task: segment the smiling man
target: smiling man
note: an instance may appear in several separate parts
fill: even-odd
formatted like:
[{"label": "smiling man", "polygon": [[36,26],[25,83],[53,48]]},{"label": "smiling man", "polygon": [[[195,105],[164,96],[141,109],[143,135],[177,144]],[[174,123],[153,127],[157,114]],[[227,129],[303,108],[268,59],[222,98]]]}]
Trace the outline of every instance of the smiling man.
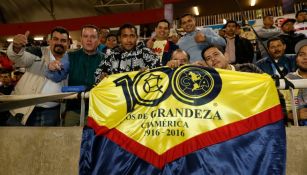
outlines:
[{"label": "smiling man", "polygon": [[159,56],[161,65],[165,66],[166,65],[168,61],[170,61],[173,51],[174,51],[179,48],[178,47],[178,46],[171,41],[168,41],[168,37],[170,32],[170,23],[165,19],[163,19],[158,22],[155,28],[155,36],[148,40],[146,44],[147,47],[151,49],[155,54]]},{"label": "smiling man", "polygon": [[203,52],[201,53],[204,61],[205,61],[206,65],[212,68],[216,68],[230,70],[234,71],[247,72],[259,73],[263,73],[258,67],[253,64],[250,63],[236,64],[233,65],[229,63],[229,58],[225,56],[225,51],[222,47],[215,45],[211,45],[201,51]]},{"label": "smiling man", "polygon": [[[67,53],[61,61],[57,61],[51,62],[48,66],[49,70],[46,76],[56,82],[60,81],[68,77],[68,86],[84,86],[88,89],[92,88],[95,82],[94,73],[99,64],[104,58],[104,54],[100,52],[97,48],[99,43],[99,30],[96,26],[92,25],[86,25],[81,28],[81,40],[82,48],[78,50]],[[80,104],[80,100],[69,100],[66,105],[67,109],[65,120],[65,126],[72,126],[79,125]]]},{"label": "smiling man", "polygon": [[120,27],[117,35],[120,46],[112,50],[110,54],[106,58],[106,59],[101,62],[95,73],[97,84],[101,80],[108,75],[113,74],[132,71],[143,70],[149,68],[153,68],[159,66],[160,64],[158,56],[153,53],[149,48],[145,47],[143,43],[137,44],[138,35],[137,34],[137,30],[134,25],[129,24],[125,24]]},{"label": "smiling man", "polygon": [[181,26],[186,33],[183,37],[180,38],[177,44],[178,44],[179,48],[185,50],[190,56],[190,62],[193,63],[202,60],[201,52],[202,50],[210,45],[216,45],[225,46],[225,40],[213,31],[212,29],[208,28],[196,28],[196,23],[194,15],[190,14],[185,14],[180,18]]},{"label": "smiling man", "polygon": [[[44,47],[32,49],[26,48],[25,46],[28,42],[29,30],[24,34],[19,34],[14,37],[13,42],[9,47],[7,53],[9,58],[14,61],[16,67],[25,67],[26,71],[25,73],[15,86],[15,90],[11,93],[14,95],[46,94],[61,92],[61,88],[64,82],[58,82],[56,83],[48,79],[44,75],[46,69],[45,65],[55,60],[60,61],[68,49],[69,43],[69,34],[67,30],[61,27],[56,27],[51,32],[51,37],[49,40],[49,47]],[[60,106],[59,103],[53,102],[46,102],[38,105],[15,109],[10,111],[13,117],[9,118],[9,125],[18,125],[20,121],[23,125],[36,126],[56,126],[59,121],[60,112],[59,110]],[[26,50],[35,51],[35,54]]]}]

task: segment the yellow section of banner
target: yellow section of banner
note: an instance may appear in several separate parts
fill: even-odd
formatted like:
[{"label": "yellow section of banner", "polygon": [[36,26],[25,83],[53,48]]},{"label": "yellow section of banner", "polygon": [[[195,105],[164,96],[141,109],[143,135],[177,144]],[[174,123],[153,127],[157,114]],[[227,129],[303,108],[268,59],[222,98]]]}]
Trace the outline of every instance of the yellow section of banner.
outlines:
[{"label": "yellow section of banner", "polygon": [[167,68],[160,68],[140,73],[135,72],[113,75],[105,79],[96,87],[91,90],[89,116],[93,118],[98,125],[106,127],[110,129],[115,128],[137,142],[153,150],[159,155],[173,147],[193,137],[218,128],[247,118],[271,108],[279,104],[277,92],[273,80],[267,74],[259,74],[235,72],[236,71],[206,69],[192,66],[185,66],[174,70]]}]

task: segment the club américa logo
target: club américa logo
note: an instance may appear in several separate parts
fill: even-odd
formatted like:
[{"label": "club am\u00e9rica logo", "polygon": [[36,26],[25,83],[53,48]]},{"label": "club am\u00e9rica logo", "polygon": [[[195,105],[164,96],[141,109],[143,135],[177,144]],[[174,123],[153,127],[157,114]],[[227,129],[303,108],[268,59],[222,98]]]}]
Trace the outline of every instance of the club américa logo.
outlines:
[{"label": "club am\u00e9rica logo", "polygon": [[174,72],[172,82],[171,81],[172,86],[173,94],[178,100],[187,104],[194,105],[201,105],[209,102],[213,100],[219,93],[221,89],[221,79],[217,71],[213,69],[193,66],[185,66],[178,69]]},{"label": "club am\u00e9rica logo", "polygon": [[127,75],[124,76],[118,79],[114,80],[115,86],[122,86],[127,103],[128,112],[131,112],[136,104],[147,106],[157,106],[161,102],[168,98],[171,94],[178,100],[186,104],[193,105],[197,106],[202,105],[211,101],[218,96],[219,92],[221,91],[222,81],[217,71],[213,69],[188,65],[186,66],[182,66],[176,69],[175,71],[170,68],[166,67],[162,67],[143,72],[141,72],[134,77],[133,80]]}]

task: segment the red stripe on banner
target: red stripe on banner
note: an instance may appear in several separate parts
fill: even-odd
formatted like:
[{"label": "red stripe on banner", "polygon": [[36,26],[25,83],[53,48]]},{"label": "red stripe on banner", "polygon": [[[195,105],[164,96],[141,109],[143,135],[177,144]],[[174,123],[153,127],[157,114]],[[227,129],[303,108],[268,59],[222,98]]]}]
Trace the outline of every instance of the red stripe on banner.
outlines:
[{"label": "red stripe on banner", "polygon": [[97,125],[94,120],[90,119],[88,125],[94,129],[97,135],[104,135],[111,140],[119,145],[126,150],[144,160],[148,162],[157,168],[162,169],[164,165],[174,160],[184,156],[198,150],[218,143],[223,142],[247,133],[262,127],[266,125],[271,124],[283,119],[282,111],[280,104],[261,113],[255,115],[243,120],[220,127],[216,129],[199,135],[189,139],[182,143],[175,146],[167,151],[161,155],[159,155],[151,149],[144,146],[135,141],[119,131],[115,129],[111,129],[110,131],[106,133],[105,130],[106,127],[102,127]]},{"label": "red stripe on banner", "polygon": [[88,115],[87,122],[87,126],[88,126],[94,129],[97,136],[98,135],[102,135],[106,133],[106,132],[110,130],[108,127],[98,125],[95,121],[94,119],[89,116]]},{"label": "red stripe on banner", "polygon": [[158,8],[160,9],[155,9],[136,12],[124,13],[120,13],[108,15],[96,16],[80,18],[67,19],[59,20],[48,21],[34,22],[27,23],[9,24],[0,24],[0,35],[15,35],[20,33],[24,33],[28,30],[33,34],[49,34],[52,29],[57,26],[62,26],[70,30],[80,30],[83,25],[90,24],[97,25],[99,28],[103,24],[104,26],[111,27],[118,27],[126,23],[131,23],[137,25],[141,24],[154,23],[164,18],[164,8]]}]

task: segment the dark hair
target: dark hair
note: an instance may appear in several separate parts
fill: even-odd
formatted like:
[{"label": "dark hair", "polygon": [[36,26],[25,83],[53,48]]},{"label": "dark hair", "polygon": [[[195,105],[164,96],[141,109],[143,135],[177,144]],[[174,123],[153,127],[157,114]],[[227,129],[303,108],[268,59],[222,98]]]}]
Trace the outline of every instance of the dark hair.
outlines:
[{"label": "dark hair", "polygon": [[297,17],[300,13],[305,12],[306,14],[307,10],[305,9],[301,9],[303,10],[300,10],[296,13],[295,18],[297,18]]},{"label": "dark hair", "polygon": [[237,28],[239,25],[236,21],[232,20],[228,20],[224,26],[223,27],[224,30],[226,28],[228,24],[232,23],[236,25]]},{"label": "dark hair", "polygon": [[221,52],[224,54],[225,52],[225,50],[222,46],[218,45],[209,45],[209,46],[204,48],[201,53],[201,57],[202,55],[203,60],[206,60],[204,56],[204,53],[211,48],[216,48]]},{"label": "dark hair", "polygon": [[67,34],[68,39],[69,37],[69,33],[67,29],[63,27],[59,26],[58,26],[54,28],[53,28],[51,32],[51,39],[53,37],[53,33],[56,32],[58,32],[62,34]]},{"label": "dark hair", "polygon": [[168,28],[170,28],[170,24],[169,21],[165,20],[167,19],[163,19],[161,20],[156,23],[156,28],[159,24],[159,23],[163,22],[168,24]]},{"label": "dark hair", "polygon": [[113,37],[117,38],[117,36],[115,34],[111,33],[107,35],[106,38]]},{"label": "dark hair", "polygon": [[280,41],[284,44],[286,44],[284,40],[282,38],[276,37],[271,37],[273,38],[269,38],[267,42],[267,48],[269,48],[269,47],[271,43],[271,42],[276,41]]},{"label": "dark hair", "polygon": [[190,16],[195,19],[195,16],[193,14],[187,13],[185,14],[180,17],[180,25],[181,23],[182,18],[187,17],[185,16]]},{"label": "dark hair", "polygon": [[122,32],[122,30],[127,28],[130,29],[134,29],[136,36],[137,34],[137,30],[135,26],[131,24],[127,23],[127,24],[122,25],[119,29],[117,33],[118,38],[121,34]]},{"label": "dark hair", "polygon": [[99,37],[100,31],[98,27],[94,25],[90,24],[88,24],[81,27],[81,36],[83,32],[84,27],[85,28],[91,28],[96,29],[97,33],[97,37]]},{"label": "dark hair", "polygon": [[4,68],[0,68],[0,74],[10,74],[12,72],[9,70]]}]

